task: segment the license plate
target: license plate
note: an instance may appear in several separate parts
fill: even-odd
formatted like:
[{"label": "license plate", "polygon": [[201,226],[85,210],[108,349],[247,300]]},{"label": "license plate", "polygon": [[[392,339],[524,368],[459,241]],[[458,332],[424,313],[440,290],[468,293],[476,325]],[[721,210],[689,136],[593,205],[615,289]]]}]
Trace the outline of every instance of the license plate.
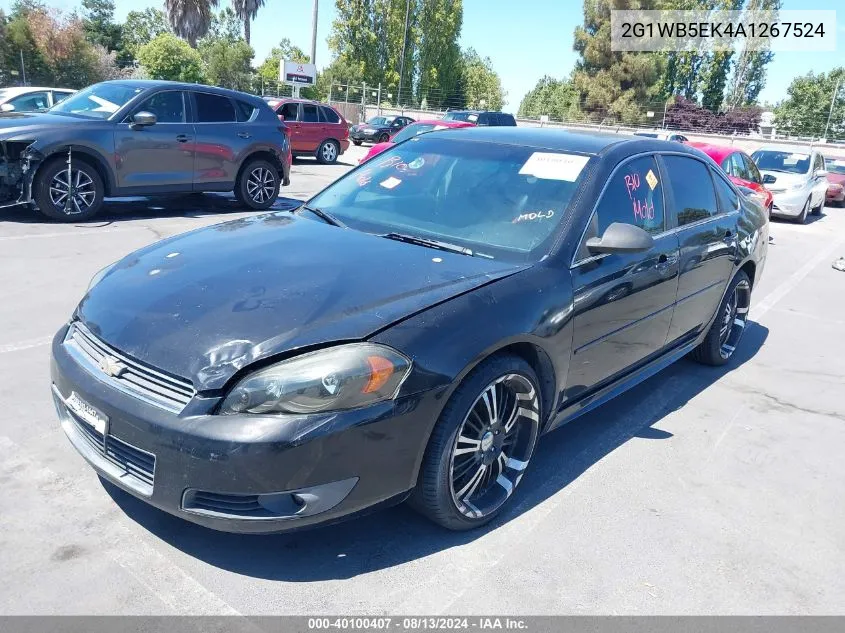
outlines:
[{"label": "license plate", "polygon": [[73,391],[70,396],[66,401],[68,408],[78,416],[82,420],[90,425],[102,435],[106,434],[108,422],[108,417],[89,404]]}]

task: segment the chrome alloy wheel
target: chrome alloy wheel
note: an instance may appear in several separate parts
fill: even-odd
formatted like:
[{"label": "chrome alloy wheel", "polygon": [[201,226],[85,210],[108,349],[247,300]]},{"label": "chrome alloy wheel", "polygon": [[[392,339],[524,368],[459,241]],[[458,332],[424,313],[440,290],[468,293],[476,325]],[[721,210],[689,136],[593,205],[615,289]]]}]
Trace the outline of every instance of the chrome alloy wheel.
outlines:
[{"label": "chrome alloy wheel", "polygon": [[337,157],[337,148],[333,142],[327,142],[323,144],[321,150],[321,154],[324,161],[328,163],[331,163],[335,161]]},{"label": "chrome alloy wheel", "polygon": [[262,204],[271,199],[275,190],[275,178],[271,171],[263,167],[257,167],[250,172],[246,185],[247,193],[255,203]]},{"label": "chrome alloy wheel", "polygon": [[477,519],[495,512],[509,497],[519,483],[531,457],[539,429],[539,403],[537,391],[528,379],[518,374],[508,374],[497,379],[486,387],[474,402],[459,428],[453,445],[449,476],[452,499],[456,507],[464,516]]},{"label": "chrome alloy wheel", "polygon": [[72,168],[69,173],[67,168],[57,172],[50,183],[49,194],[51,202],[56,209],[67,215],[76,215],[81,214],[88,210],[95,201],[96,197],[96,186],[91,176],[80,168]]},{"label": "chrome alloy wheel", "polygon": [[748,281],[744,278],[735,287],[731,296],[726,303],[721,316],[720,329],[720,354],[725,359],[730,358],[737,346],[745,330],[750,304],[751,287]]}]

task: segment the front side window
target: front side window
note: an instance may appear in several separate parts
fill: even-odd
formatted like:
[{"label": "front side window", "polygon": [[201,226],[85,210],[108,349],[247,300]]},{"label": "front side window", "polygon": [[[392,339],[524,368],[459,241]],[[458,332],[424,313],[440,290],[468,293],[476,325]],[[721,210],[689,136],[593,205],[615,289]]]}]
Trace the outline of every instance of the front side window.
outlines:
[{"label": "front side window", "polygon": [[752,153],[752,158],[757,165],[758,169],[762,170],[787,173],[802,174],[806,174],[809,170],[811,164],[810,155],[805,153],[773,150],[759,150]]},{"label": "front side window", "polygon": [[665,230],[664,205],[663,189],[655,159],[650,156],[630,160],[612,175],[594,214],[593,236],[600,238],[612,223],[625,223],[637,226],[652,234],[659,234]]},{"label": "front side window", "polygon": [[21,112],[32,112],[49,108],[48,92],[35,92],[15,97],[8,101],[8,104],[14,107],[14,111]]},{"label": "front side window", "polygon": [[674,211],[677,225],[681,226],[705,219],[718,214],[718,209],[714,189],[708,167],[703,163],[695,159],[681,156],[670,155],[663,157],[674,197],[675,206]]},{"label": "front side window", "polygon": [[157,123],[183,123],[185,120],[185,109],[182,91],[167,91],[157,93],[141,103],[138,107],[133,110],[136,112],[146,111],[155,115]]},{"label": "front side window", "polygon": [[206,93],[194,93],[197,107],[197,123],[204,123],[233,122],[236,120],[235,110],[231,100],[227,97]]},{"label": "front side window", "polygon": [[78,92],[50,108],[51,113],[67,114],[90,118],[107,119],[132,99],[144,91],[144,88],[118,83],[104,83],[93,85]]},{"label": "front side window", "polygon": [[517,261],[535,261],[547,252],[590,158],[586,156],[487,142],[449,141],[449,134],[425,134],[394,147],[337,181],[308,202],[309,206],[320,208],[352,228],[376,234],[397,233],[442,241],[470,249],[476,256]]},{"label": "front side window", "polygon": [[298,117],[299,104],[295,102],[287,102],[280,108],[279,113],[283,117],[285,121],[296,121]]}]

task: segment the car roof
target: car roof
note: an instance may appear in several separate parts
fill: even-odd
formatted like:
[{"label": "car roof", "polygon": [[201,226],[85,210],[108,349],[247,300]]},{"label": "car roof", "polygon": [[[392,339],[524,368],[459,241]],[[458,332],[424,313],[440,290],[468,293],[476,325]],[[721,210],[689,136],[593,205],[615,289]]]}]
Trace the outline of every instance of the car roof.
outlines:
[{"label": "car roof", "polygon": [[765,151],[785,153],[797,153],[810,155],[810,154],[819,152],[818,148],[812,148],[797,146],[762,146],[753,151]]},{"label": "car roof", "polygon": [[132,88],[140,88],[146,90],[163,87],[175,89],[179,89],[203,92],[225,96],[234,97],[254,103],[266,103],[263,99],[254,95],[243,92],[222,88],[201,84],[160,80],[148,80],[121,79],[102,82],[104,84],[112,84],[126,86]]},{"label": "car roof", "polygon": [[728,156],[735,153],[746,154],[741,149],[734,147],[716,145],[703,142],[696,142],[688,141],[686,144],[702,151],[711,157],[718,163],[720,163]]},{"label": "car roof", "polygon": [[75,92],[75,89],[56,87],[30,86],[23,87],[12,87],[0,88],[0,92],[7,95],[15,95],[24,94],[28,92],[32,92],[48,90],[57,90],[71,92]]}]

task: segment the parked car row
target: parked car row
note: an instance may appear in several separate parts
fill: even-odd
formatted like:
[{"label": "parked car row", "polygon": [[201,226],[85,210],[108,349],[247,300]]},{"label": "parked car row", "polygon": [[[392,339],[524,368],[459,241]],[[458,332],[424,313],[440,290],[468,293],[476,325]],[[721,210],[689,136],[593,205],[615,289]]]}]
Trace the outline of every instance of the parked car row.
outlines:
[{"label": "parked car row", "polygon": [[0,112],[33,112],[46,110],[75,93],[75,90],[63,88],[31,87],[12,87],[0,89]]}]

